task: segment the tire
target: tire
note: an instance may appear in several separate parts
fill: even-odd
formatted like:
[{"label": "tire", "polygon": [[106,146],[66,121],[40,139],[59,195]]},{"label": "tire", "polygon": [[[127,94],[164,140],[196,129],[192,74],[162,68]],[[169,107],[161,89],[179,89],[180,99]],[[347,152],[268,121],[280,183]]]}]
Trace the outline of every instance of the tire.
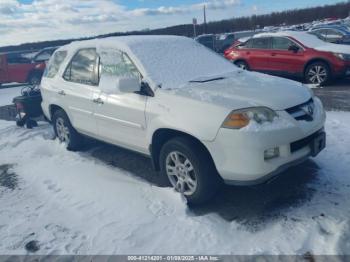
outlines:
[{"label": "tire", "polygon": [[30,85],[34,85],[35,86],[40,84],[41,80],[41,78],[39,74],[35,73],[31,74],[28,80],[28,82]]},{"label": "tire", "polygon": [[330,81],[331,77],[331,72],[328,65],[326,63],[322,62],[316,62],[311,64],[306,68],[304,76],[306,83],[320,85],[324,85],[328,83]]},{"label": "tire", "polygon": [[194,141],[185,137],[178,137],[170,140],[162,147],[160,154],[160,164],[161,174],[168,179],[173,188],[184,195],[190,205],[199,205],[204,203],[214,197],[218,190],[222,182],[217,172],[212,160],[206,151]]},{"label": "tire", "polygon": [[83,138],[73,127],[66,113],[62,110],[58,110],[53,114],[52,121],[56,137],[58,138],[60,142],[65,144],[66,148],[71,151],[76,151],[80,149],[83,143]]},{"label": "tire", "polygon": [[244,61],[238,61],[234,63],[236,66],[244,70],[249,70],[249,65]]}]

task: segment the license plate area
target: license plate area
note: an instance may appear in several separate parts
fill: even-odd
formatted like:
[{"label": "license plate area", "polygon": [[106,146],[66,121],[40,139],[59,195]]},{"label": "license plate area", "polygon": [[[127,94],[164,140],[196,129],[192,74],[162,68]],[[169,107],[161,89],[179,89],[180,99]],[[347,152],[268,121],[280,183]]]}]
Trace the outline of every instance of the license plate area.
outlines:
[{"label": "license plate area", "polygon": [[322,132],[316,136],[311,142],[310,144],[311,152],[312,157],[316,157],[326,146],[326,133],[324,132]]}]

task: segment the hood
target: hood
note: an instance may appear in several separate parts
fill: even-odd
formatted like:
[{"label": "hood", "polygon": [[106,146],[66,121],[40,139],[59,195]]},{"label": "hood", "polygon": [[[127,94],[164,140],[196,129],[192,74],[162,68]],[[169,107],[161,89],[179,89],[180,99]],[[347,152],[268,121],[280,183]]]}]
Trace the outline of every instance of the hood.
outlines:
[{"label": "hood", "polygon": [[308,88],[297,82],[281,78],[258,73],[239,70],[228,75],[217,76],[214,78],[202,78],[196,79],[178,89],[172,90],[175,94],[181,96],[227,108],[233,110],[241,108],[259,106],[265,106],[275,110],[283,110],[306,102],[312,97],[311,92]]}]

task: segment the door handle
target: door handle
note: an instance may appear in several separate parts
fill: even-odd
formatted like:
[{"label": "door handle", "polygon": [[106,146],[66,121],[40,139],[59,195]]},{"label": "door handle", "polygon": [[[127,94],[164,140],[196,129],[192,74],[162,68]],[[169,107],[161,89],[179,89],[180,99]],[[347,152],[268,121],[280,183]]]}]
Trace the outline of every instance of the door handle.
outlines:
[{"label": "door handle", "polygon": [[64,96],[67,94],[62,90],[58,92],[59,95]]},{"label": "door handle", "polygon": [[277,54],[276,53],[272,53],[271,56],[276,56]]},{"label": "door handle", "polygon": [[97,99],[93,99],[92,101],[97,104],[104,104],[103,100],[100,98],[95,98]]}]

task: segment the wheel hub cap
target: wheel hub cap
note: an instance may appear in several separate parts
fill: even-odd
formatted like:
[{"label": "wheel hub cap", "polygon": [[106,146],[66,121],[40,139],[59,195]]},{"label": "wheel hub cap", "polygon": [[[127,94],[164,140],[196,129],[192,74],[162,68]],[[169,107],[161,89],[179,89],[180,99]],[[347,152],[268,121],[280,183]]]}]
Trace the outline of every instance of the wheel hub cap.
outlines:
[{"label": "wheel hub cap", "polygon": [[320,84],[326,81],[327,79],[327,70],[322,66],[314,66],[309,70],[308,75],[310,82],[314,84]]},{"label": "wheel hub cap", "polygon": [[68,128],[65,124],[65,122],[62,118],[58,118],[56,121],[56,129],[57,135],[60,141],[68,145],[70,141],[70,133]]},{"label": "wheel hub cap", "polygon": [[182,193],[185,195],[192,195],[196,191],[197,185],[197,178],[192,164],[188,158],[183,154],[179,152],[176,151],[169,153],[166,159],[166,172],[169,179],[172,185],[177,191]]}]

